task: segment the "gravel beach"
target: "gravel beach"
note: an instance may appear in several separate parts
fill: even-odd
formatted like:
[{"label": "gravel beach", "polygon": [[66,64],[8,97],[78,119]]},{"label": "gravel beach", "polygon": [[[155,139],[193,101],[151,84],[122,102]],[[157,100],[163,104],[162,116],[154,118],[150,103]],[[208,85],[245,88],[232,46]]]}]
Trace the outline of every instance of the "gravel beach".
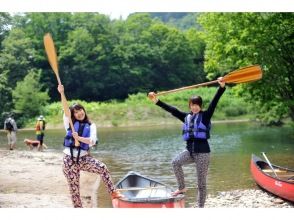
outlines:
[{"label": "gravel beach", "polygon": [[211,197],[209,195],[205,205],[206,208],[293,208],[294,204],[286,201],[282,199],[260,189],[257,190],[253,189],[246,190],[238,190],[223,192],[219,192],[217,196]]}]

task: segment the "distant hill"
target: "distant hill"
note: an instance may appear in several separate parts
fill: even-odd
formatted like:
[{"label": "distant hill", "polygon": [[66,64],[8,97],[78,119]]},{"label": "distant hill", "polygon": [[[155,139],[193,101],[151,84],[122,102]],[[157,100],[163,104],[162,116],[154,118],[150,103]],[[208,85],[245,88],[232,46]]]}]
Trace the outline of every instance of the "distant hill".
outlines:
[{"label": "distant hill", "polygon": [[177,27],[178,29],[185,30],[192,28],[199,30],[201,29],[201,27],[197,22],[197,17],[201,14],[199,13],[178,12],[150,12],[151,17],[160,19],[161,21],[167,24]]}]

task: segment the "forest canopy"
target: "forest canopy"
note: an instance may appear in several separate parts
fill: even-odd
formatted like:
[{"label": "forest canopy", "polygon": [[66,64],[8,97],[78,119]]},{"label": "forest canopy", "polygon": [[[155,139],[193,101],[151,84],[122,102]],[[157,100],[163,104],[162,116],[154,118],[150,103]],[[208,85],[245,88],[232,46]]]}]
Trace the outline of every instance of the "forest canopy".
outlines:
[{"label": "forest canopy", "polygon": [[270,124],[279,124],[283,118],[289,117],[293,122],[294,118],[294,77],[293,72],[294,56],[294,38],[293,13],[161,13],[133,13],[126,19],[111,20],[108,16],[97,13],[24,13],[16,14],[0,13],[0,113],[15,111],[21,117],[31,117],[24,104],[32,94],[24,91],[34,90],[34,95],[42,105],[34,114],[40,113],[45,105],[59,100],[59,95],[56,89],[57,85],[55,77],[48,63],[43,44],[43,35],[48,32],[52,34],[57,50],[61,80],[65,87],[68,99],[76,99],[99,102],[113,100],[123,100],[132,94],[166,90],[199,83],[214,79],[236,69],[253,64],[260,64],[264,72],[264,78],[258,82],[236,86],[236,90],[239,95],[246,98],[250,103],[254,103],[260,114],[260,119]]}]

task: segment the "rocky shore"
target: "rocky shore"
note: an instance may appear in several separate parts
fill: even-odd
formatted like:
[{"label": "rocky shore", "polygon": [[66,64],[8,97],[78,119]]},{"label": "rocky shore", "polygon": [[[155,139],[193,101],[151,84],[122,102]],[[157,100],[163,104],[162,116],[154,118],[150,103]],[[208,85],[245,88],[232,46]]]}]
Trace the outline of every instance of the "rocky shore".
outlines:
[{"label": "rocky shore", "polygon": [[[0,150],[0,208],[66,208],[72,207],[71,201],[66,181],[61,169],[62,153],[51,152],[21,151],[16,151]],[[294,205],[264,191],[260,189],[256,190],[237,190],[219,193],[215,196],[209,195],[206,202],[205,208],[293,208]],[[81,195],[84,207],[97,207],[97,190],[99,186],[97,175],[81,172]],[[195,207],[195,204],[186,204],[186,208]],[[110,200],[108,205],[111,207]]]},{"label": "rocky shore", "polygon": [[216,196],[208,196],[205,206],[207,208],[294,208],[294,204],[284,200],[260,189],[257,190],[253,189],[246,190],[237,190],[225,192],[221,192]]}]

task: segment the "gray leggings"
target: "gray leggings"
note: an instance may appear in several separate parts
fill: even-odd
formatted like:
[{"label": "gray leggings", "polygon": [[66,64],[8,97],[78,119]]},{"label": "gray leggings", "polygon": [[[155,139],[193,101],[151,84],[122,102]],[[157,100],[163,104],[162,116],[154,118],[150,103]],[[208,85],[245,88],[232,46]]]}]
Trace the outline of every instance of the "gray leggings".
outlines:
[{"label": "gray leggings", "polygon": [[210,155],[209,153],[193,153],[193,159],[191,156],[188,150],[185,150],[182,152],[173,159],[172,164],[173,168],[177,181],[180,190],[185,188],[184,174],[183,172],[182,165],[191,164],[191,163],[195,163],[196,167],[196,172],[198,187],[198,207],[204,207],[205,202],[206,198],[206,179],[208,171],[208,167],[209,163]]}]

